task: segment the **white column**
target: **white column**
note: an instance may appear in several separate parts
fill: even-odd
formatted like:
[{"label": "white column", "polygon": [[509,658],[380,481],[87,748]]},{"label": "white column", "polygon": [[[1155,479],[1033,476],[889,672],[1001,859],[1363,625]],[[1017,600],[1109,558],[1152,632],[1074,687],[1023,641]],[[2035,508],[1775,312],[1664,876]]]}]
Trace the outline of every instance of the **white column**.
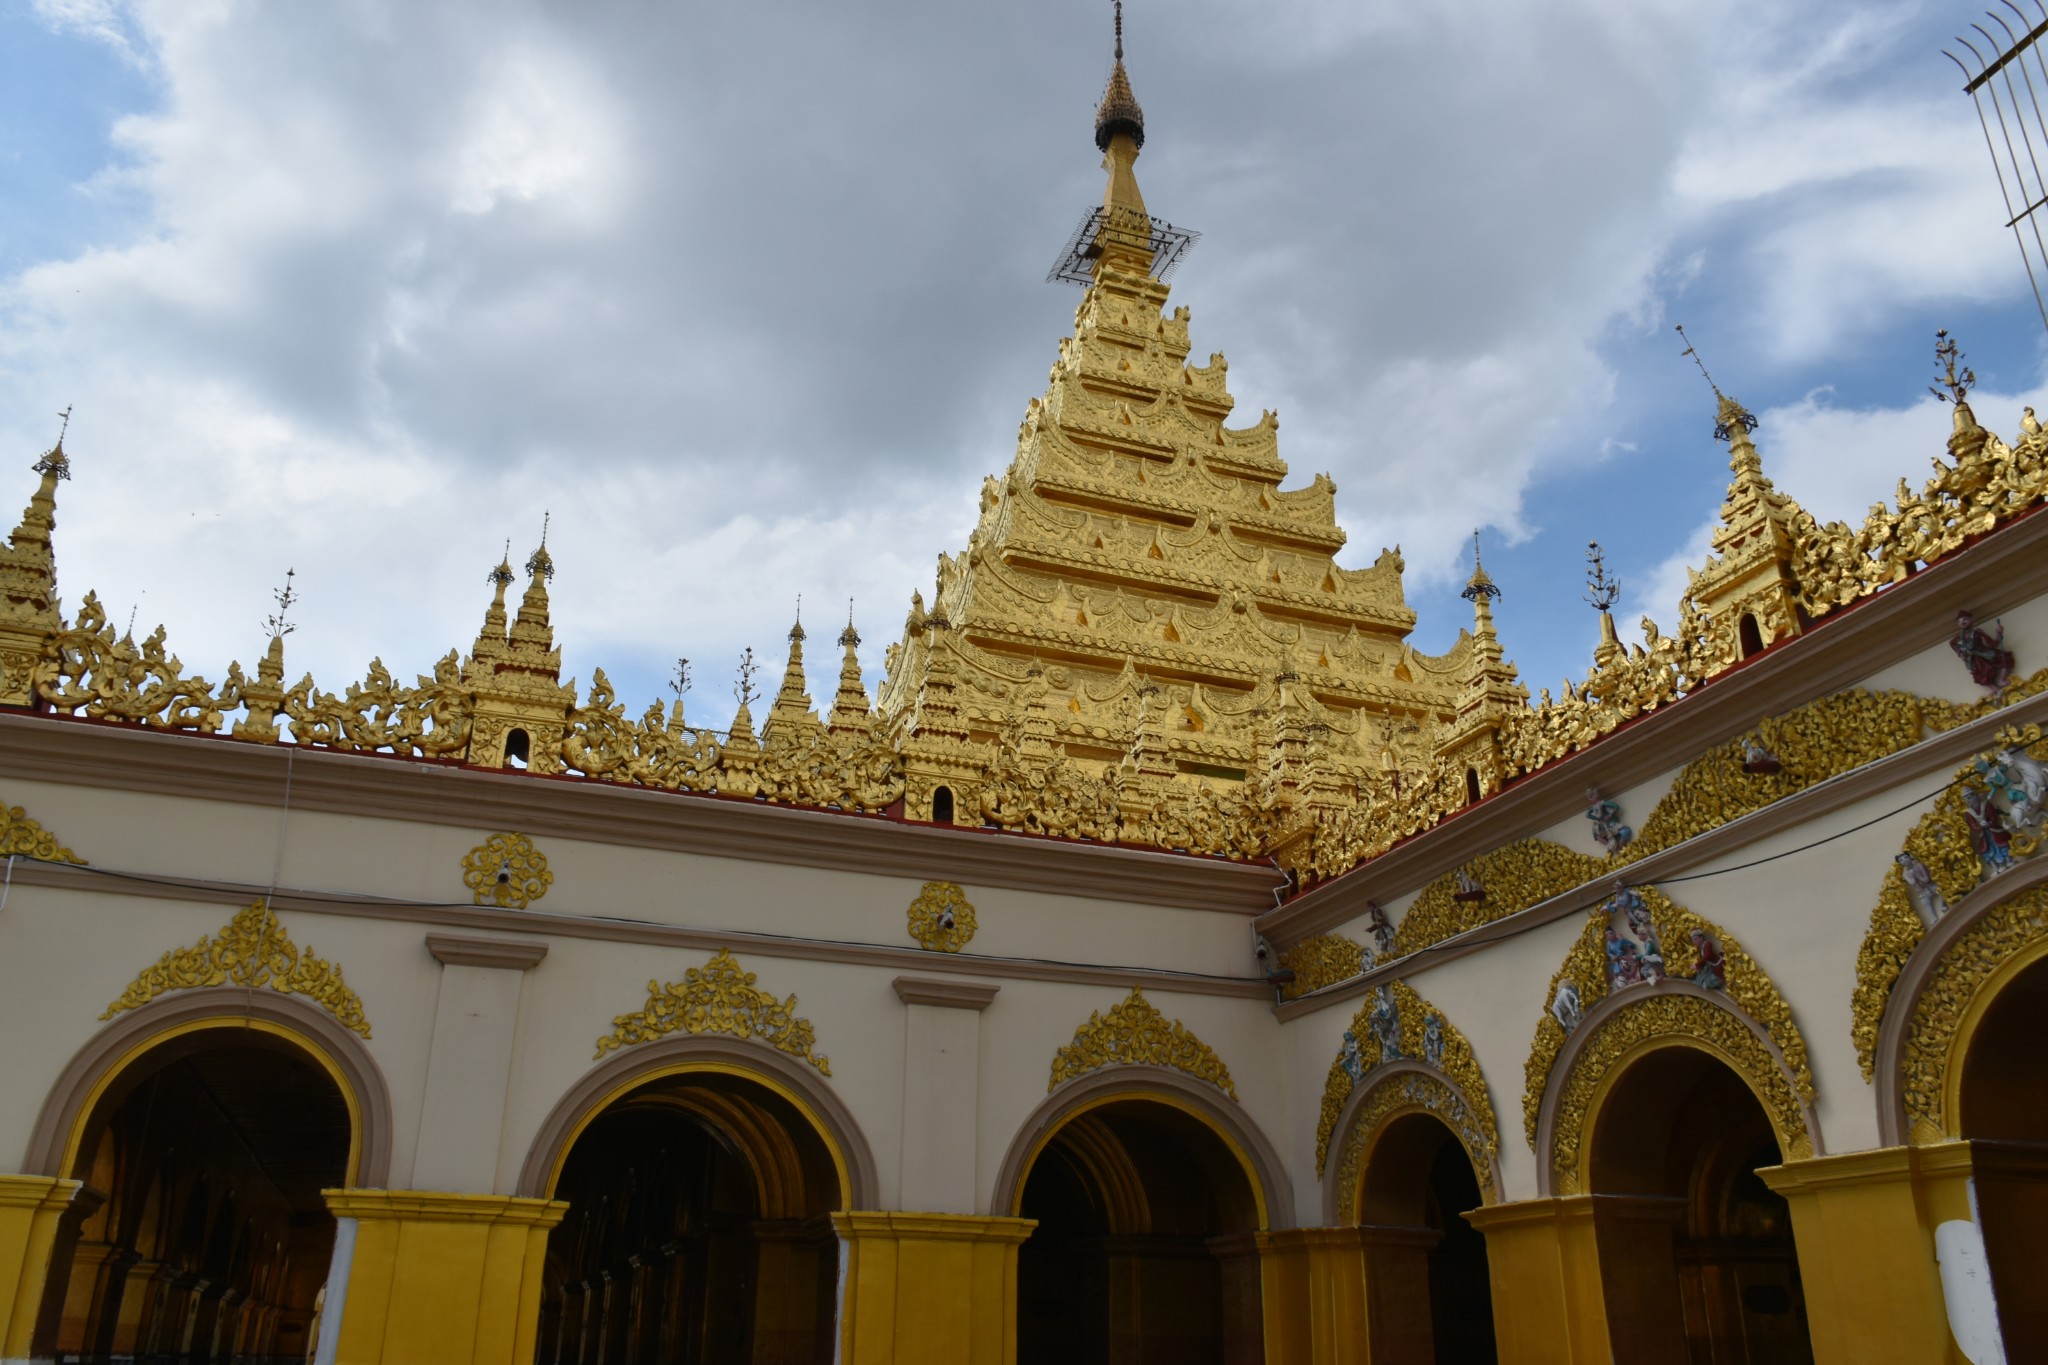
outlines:
[{"label": "white column", "polygon": [[429,933],[425,945],[442,967],[411,1188],[436,1192],[478,1194],[507,1193],[494,1189],[523,975],[545,957],[549,946],[541,940],[515,940]]},{"label": "white column", "polygon": [[972,1215],[977,1213],[977,1127],[980,1012],[993,1000],[1000,987],[964,981],[899,977],[891,984],[906,1007],[902,1141],[898,1204],[902,1211]]}]

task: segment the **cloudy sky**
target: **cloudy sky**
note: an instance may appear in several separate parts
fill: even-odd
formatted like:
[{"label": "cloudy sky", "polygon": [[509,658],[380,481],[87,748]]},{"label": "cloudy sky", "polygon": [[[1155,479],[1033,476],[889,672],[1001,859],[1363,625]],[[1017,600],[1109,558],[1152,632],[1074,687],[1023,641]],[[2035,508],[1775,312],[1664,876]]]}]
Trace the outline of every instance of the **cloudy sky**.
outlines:
[{"label": "cloudy sky", "polygon": [[[751,643],[777,664],[798,594],[823,646],[853,597],[872,675],[939,551],[964,545],[982,475],[1002,470],[1079,296],[1042,275],[1101,183],[1090,118],[1109,65],[1107,0],[973,6],[927,0],[578,0],[574,3],[0,0],[0,499],[18,505],[63,406],[76,405],[58,541],[67,608],[96,587],[117,621],[163,622],[186,664],[212,675],[259,652],[271,590],[292,566],[303,598],[288,664],[338,691],[374,653],[405,675],[472,638],[505,539],[522,560],[551,513],[555,619],[571,673],[602,665],[637,710],[680,654],[694,659],[693,716],[722,721],[737,652]],[[1295,481],[1332,472],[1353,566],[1401,544],[1425,650],[1455,639],[1474,526],[1503,588],[1502,634],[1533,688],[1585,670],[1597,631],[1581,596],[1585,542],[1600,539],[1625,586],[1624,621],[1650,611],[1666,624],[1728,479],[1707,390],[1671,330],[1683,321],[1722,385],[1757,410],[1768,469],[1818,514],[1852,517],[1943,448],[1946,414],[1926,395],[1935,327],[1958,332],[1985,386],[1979,416],[2010,437],[2023,402],[2044,403],[2044,337],[1971,104],[1940,47],[1977,12],[1971,1],[1413,0],[1131,0],[1128,61],[1150,133],[1139,173],[1153,212],[1204,233],[1174,282],[1200,354],[1227,352],[1242,422],[1275,407]],[[832,650],[813,648],[813,695],[829,697]]]}]

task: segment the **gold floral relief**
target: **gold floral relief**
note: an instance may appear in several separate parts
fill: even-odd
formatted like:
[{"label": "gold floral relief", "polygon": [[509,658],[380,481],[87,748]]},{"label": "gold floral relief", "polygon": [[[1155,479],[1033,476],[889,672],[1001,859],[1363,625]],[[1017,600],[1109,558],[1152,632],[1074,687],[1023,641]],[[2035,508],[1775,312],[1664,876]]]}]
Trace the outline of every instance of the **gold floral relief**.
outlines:
[{"label": "gold floral relief", "polygon": [[23,807],[10,807],[0,802],[0,858],[19,857],[40,861],[86,866],[86,861],[58,842],[55,836],[27,814]]},{"label": "gold floral relief", "polygon": [[828,1057],[815,1054],[815,1032],[811,1022],[796,1015],[798,1003],[795,994],[781,1000],[756,985],[757,975],[744,969],[727,949],[722,949],[704,966],[687,969],[681,982],[664,984],[652,979],[648,984],[648,1001],[641,1010],[615,1017],[613,1031],[597,1041],[595,1056],[676,1033],[721,1035],[759,1040],[777,1050],[807,1062],[829,1077],[831,1073]]},{"label": "gold floral relief", "polygon": [[1376,1134],[1395,1117],[1412,1112],[1429,1112],[1444,1122],[1458,1138],[1472,1164],[1484,1203],[1491,1204],[1498,1199],[1494,1178],[1494,1160],[1498,1142],[1489,1142],[1476,1107],[1468,1103],[1462,1088],[1441,1077],[1404,1069],[1377,1080],[1360,1106],[1341,1149],[1337,1175],[1340,1218],[1357,1219],[1364,1155]]},{"label": "gold floral relief", "polygon": [[[1595,878],[1608,865],[1606,859],[1582,853],[1548,840],[1530,838],[1508,844],[1475,858],[1458,871],[1436,879],[1420,892],[1395,929],[1394,952],[1397,956],[1414,952],[1476,927],[1520,911]],[[1460,872],[1477,884],[1480,895],[1475,899],[1458,899],[1463,891]]]},{"label": "gold floral relief", "polygon": [[928,951],[958,953],[973,937],[977,928],[975,908],[967,900],[961,887],[953,882],[932,881],[924,883],[919,895],[907,909],[909,935]]},{"label": "gold floral relief", "polygon": [[462,860],[464,884],[472,891],[474,904],[523,909],[544,896],[555,880],[547,859],[528,836],[515,832],[502,832],[491,837],[465,854]]},{"label": "gold floral relief", "polygon": [[1214,1086],[1236,1100],[1238,1096],[1226,1066],[1211,1048],[1178,1021],[1167,1019],[1134,987],[1128,997],[1105,1013],[1096,1010],[1076,1031],[1072,1043],[1057,1050],[1052,1064],[1048,1093],[1066,1081],[1109,1066],[1150,1065],[1172,1068]]},{"label": "gold floral relief", "polygon": [[1560,1092],[1550,1160],[1558,1195],[1581,1194],[1581,1151],[1592,1115],[1592,1101],[1607,1073],[1642,1045],[1659,1039],[1673,1039],[1673,1045],[1706,1045],[1742,1076],[1759,1098],[1774,1128],[1784,1161],[1803,1160],[1813,1156],[1812,1139],[1794,1082],[1747,1023],[1729,1009],[1698,996],[1645,989],[1643,998],[1605,1018],[1578,1054]]},{"label": "gold floral relief", "polygon": [[1283,998],[1292,999],[1358,975],[1364,970],[1365,950],[1361,944],[1337,934],[1324,934],[1302,939],[1280,955],[1279,966],[1294,973],[1293,979],[1282,986]]},{"label": "gold floral relief", "polygon": [[1329,1145],[1345,1105],[1356,1086],[1371,1083],[1375,1071],[1388,1062],[1405,1059],[1419,1061],[1441,1073],[1469,1104],[1472,1132],[1468,1146],[1490,1158],[1498,1149],[1497,1122],[1484,1076],[1465,1036],[1437,1008],[1403,982],[1396,980],[1378,986],[1351,1019],[1326,1077],[1317,1125],[1316,1166],[1319,1175],[1326,1167]]},{"label": "gold floral relief", "polygon": [[323,1007],[346,1027],[368,1039],[372,1034],[359,997],[347,985],[340,967],[296,946],[265,902],[259,900],[236,914],[216,935],[204,936],[190,948],[169,950],[153,966],[143,971],[100,1017],[105,1020],[122,1011],[141,1007],[167,992],[225,985],[300,995]]},{"label": "gold floral relief", "polygon": [[1910,1141],[1920,1144],[1962,1137],[1960,1114],[1949,1112],[1947,1077],[1965,1062],[1955,1051],[1962,1021],[1988,980],[2016,956],[2048,938],[2048,886],[2036,886],[1987,911],[1943,954],[1914,1003],[1901,1058],[1901,1090]]},{"label": "gold floral relief", "polygon": [[[1721,956],[1708,975],[1736,1010],[1763,1027],[1783,1058],[1799,1100],[1811,1104],[1815,1096],[1807,1046],[1784,995],[1738,939],[1718,925],[1673,902],[1652,886],[1629,888],[1645,904],[1665,957],[1663,973],[1675,979],[1699,979],[1710,947]],[[1612,897],[1589,910],[1584,926],[1550,983],[1525,1068],[1524,1114],[1526,1139],[1534,1147],[1541,1108],[1555,1062],[1568,1036],[1565,1020],[1579,1018],[1613,990],[1608,971],[1607,932],[1617,904]],[[1637,983],[1619,989],[1649,993],[1654,987]]]}]

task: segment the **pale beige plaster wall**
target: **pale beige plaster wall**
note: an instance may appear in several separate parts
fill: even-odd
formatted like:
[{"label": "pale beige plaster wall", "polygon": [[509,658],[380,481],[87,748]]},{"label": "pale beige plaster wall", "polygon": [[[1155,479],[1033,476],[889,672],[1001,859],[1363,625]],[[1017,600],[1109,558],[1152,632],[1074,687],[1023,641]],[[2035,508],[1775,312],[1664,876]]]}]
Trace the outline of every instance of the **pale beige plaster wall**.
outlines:
[{"label": "pale beige plaster wall", "polygon": [[413,1180],[419,1189],[486,1194],[494,1192],[508,1089],[514,1064],[524,972],[516,968],[448,963],[441,968],[423,1092],[421,1120]]}]

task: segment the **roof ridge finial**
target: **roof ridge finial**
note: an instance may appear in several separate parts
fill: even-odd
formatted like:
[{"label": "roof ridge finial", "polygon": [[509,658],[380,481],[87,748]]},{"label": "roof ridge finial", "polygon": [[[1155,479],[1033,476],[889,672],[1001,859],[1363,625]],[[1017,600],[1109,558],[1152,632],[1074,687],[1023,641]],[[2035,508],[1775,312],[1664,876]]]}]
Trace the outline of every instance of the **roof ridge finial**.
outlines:
[{"label": "roof ridge finial", "polygon": [[801,624],[801,593],[797,593],[796,598],[796,605],[794,622],[788,637],[792,643],[801,643],[806,637],[806,633]]},{"label": "roof ridge finial", "polygon": [[1502,591],[1485,572],[1480,552],[1480,532],[1476,527],[1473,533],[1475,567],[1467,586],[1461,593],[1461,597],[1476,604],[1483,599],[1496,599],[1502,596]]},{"label": "roof ridge finial", "polygon": [[848,611],[846,628],[839,637],[838,642],[842,647],[851,648],[857,647],[861,642],[861,638],[855,626],[854,619],[854,597],[848,596]]},{"label": "roof ridge finial", "polygon": [[1122,0],[1113,0],[1114,14],[1114,31],[1115,39],[1114,54],[1115,60],[1120,62],[1123,58],[1123,11]]},{"label": "roof ridge finial", "polygon": [[1120,133],[1130,135],[1135,147],[1142,148],[1145,134],[1142,109],[1135,97],[1123,64],[1122,21],[1122,0],[1114,0],[1114,61],[1112,71],[1097,112],[1095,138],[1098,149],[1107,153],[1115,136]]},{"label": "roof ridge finial", "polygon": [[546,543],[551,521],[551,511],[544,510],[543,532],[539,545],[526,563],[525,568],[531,578],[551,581],[556,571]]}]

